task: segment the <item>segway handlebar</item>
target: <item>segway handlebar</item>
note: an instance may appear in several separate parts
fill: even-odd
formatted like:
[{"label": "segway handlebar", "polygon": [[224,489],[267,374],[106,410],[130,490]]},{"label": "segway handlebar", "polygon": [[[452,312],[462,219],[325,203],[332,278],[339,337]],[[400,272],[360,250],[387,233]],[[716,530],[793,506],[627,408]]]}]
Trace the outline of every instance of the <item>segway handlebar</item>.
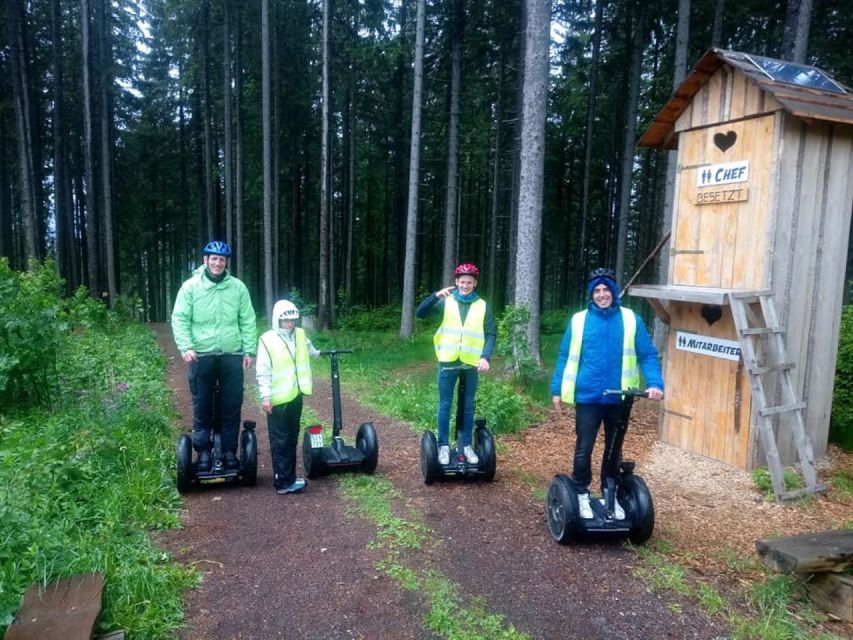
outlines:
[{"label": "segway handlebar", "polygon": [[648,397],[648,390],[644,390],[636,388],[632,388],[623,390],[617,389],[610,389],[602,391],[604,396],[611,396],[616,395],[624,397],[629,397],[636,398],[641,397],[645,398]]},{"label": "segway handlebar", "polygon": [[331,355],[347,353],[353,353],[355,349],[338,349],[320,350],[318,355]]}]

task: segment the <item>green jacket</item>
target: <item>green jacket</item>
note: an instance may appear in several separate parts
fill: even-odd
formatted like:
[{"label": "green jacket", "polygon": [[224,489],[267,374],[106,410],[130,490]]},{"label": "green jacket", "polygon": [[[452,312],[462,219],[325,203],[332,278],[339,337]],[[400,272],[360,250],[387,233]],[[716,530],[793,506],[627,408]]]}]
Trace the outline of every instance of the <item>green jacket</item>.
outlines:
[{"label": "green jacket", "polygon": [[182,354],[189,350],[199,353],[221,352],[228,353],[242,353],[254,357],[257,344],[256,317],[247,288],[243,282],[227,273],[222,281],[216,283],[205,276],[206,265],[202,265],[195,270],[190,278],[183,283],[177,295],[171,318],[171,324],[176,345]]}]

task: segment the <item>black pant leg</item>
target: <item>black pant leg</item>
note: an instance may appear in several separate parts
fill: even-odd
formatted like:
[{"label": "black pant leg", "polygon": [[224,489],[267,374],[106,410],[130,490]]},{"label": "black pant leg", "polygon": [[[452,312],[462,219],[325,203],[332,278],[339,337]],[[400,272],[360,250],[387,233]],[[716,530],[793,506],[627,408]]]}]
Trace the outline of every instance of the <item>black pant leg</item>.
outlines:
[{"label": "black pant leg", "polygon": [[215,363],[213,357],[203,357],[189,364],[188,377],[189,387],[193,402],[193,445],[196,451],[209,450],[212,446],[211,437],[213,418],[213,388],[215,377]]},{"label": "black pant leg", "polygon": [[631,407],[629,403],[621,402],[617,404],[605,404],[604,417],[605,445],[602,459],[601,474],[601,483],[603,490],[606,477],[616,477],[619,472],[619,465],[621,461],[621,449],[627,427]]},{"label": "black pant leg", "polygon": [[236,452],[237,448],[244,391],[244,371],[242,365],[243,355],[225,355],[217,357],[220,361],[221,409],[222,431],[222,446],[224,452]]},{"label": "black pant leg", "polygon": [[268,427],[271,453],[274,475],[274,483],[277,488],[286,487],[295,481],[296,452],[303,401],[301,393],[292,402],[274,406],[272,412],[268,417]]},{"label": "black pant leg", "polygon": [[575,405],[575,421],[576,441],[573,465],[572,481],[578,491],[583,492],[587,491],[592,478],[591,467],[591,456],[602,418],[602,405],[591,403],[580,403]]}]

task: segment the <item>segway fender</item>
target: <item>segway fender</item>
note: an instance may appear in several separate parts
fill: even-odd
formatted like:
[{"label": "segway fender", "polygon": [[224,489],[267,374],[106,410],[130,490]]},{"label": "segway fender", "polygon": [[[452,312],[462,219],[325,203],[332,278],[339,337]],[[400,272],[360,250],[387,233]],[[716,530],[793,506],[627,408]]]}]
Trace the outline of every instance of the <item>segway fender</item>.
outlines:
[{"label": "segway fender", "polygon": [[548,489],[546,508],[549,530],[555,541],[564,545],[577,542],[581,539],[584,529],[580,517],[576,491],[570,479],[565,474],[558,474],[551,482]]},{"label": "segway fender", "polygon": [[439,476],[438,449],[437,441],[434,432],[428,431],[422,435],[420,446],[420,461],[422,474],[425,485],[432,485]]},{"label": "segway fender", "polygon": [[617,491],[618,499],[625,510],[627,517],[632,519],[632,527],[628,537],[632,544],[644,544],[653,534],[655,517],[652,496],[646,484],[642,478],[632,474],[627,474],[622,480]]},{"label": "segway fender", "polygon": [[356,448],[362,453],[364,457],[361,464],[361,470],[368,474],[372,474],[375,470],[378,462],[379,448],[378,440],[374,425],[370,422],[361,424],[358,430],[356,438]]},{"label": "segway fender", "polygon": [[493,481],[496,470],[496,451],[494,438],[491,432],[485,425],[485,421],[478,421],[475,436],[476,449],[479,459],[479,465],[478,467],[482,474],[483,479],[487,481]]},{"label": "segway fender", "polygon": [[[323,446],[318,447],[314,446],[319,436],[319,443],[322,445],[322,427],[319,425],[308,426],[303,435],[302,458],[304,471],[306,476],[310,479],[314,479],[322,475],[324,466],[322,458],[323,452]],[[315,441],[313,444],[312,439]]]},{"label": "segway fender", "polygon": [[176,456],[177,462],[177,467],[176,480],[177,490],[182,494],[188,492],[191,487],[193,478],[192,463],[192,442],[190,436],[186,434],[181,434],[178,440]]},{"label": "segway fender", "polygon": [[243,484],[247,486],[255,486],[257,477],[257,441],[254,429],[254,422],[251,429],[244,429],[241,435],[242,479]]}]

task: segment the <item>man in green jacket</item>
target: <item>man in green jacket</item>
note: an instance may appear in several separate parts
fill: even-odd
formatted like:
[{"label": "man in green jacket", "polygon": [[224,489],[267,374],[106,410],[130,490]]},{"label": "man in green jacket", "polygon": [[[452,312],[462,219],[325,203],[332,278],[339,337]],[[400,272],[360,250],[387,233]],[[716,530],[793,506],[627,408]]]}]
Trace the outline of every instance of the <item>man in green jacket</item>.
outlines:
[{"label": "man in green jacket", "polygon": [[218,380],[220,388],[220,411],[224,465],[228,470],[240,467],[236,456],[244,382],[244,370],[253,366],[257,341],[256,318],[248,290],[242,281],[230,275],[226,269],[231,250],[226,242],[211,241],[203,249],[203,264],[184,282],[177,295],[171,319],[174,338],[183,360],[189,365],[189,386],[193,399],[193,445],[197,452],[197,470],[210,471],[211,464],[214,388]]}]

